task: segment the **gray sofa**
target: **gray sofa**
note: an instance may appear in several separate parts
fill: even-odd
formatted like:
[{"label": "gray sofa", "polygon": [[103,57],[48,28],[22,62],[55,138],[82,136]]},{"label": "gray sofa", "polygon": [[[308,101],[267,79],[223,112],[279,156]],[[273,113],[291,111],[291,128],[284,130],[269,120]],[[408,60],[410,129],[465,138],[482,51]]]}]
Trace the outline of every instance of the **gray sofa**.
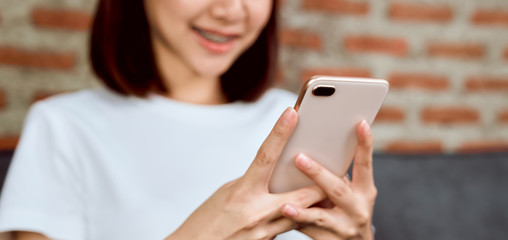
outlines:
[{"label": "gray sofa", "polygon": [[482,154],[426,155],[396,155],[376,154],[374,159],[374,171],[378,194],[373,220],[377,230],[375,239],[399,239],[422,240],[483,239],[496,240],[508,239],[508,153],[486,153]]},{"label": "gray sofa", "polygon": [[[375,154],[374,167],[376,183],[379,191],[374,214],[374,222],[377,240],[448,240],[456,239],[465,240],[473,240],[483,239],[496,240],[508,239],[508,152],[506,153],[495,153],[456,155],[403,155]],[[11,151],[0,151],[0,188],[12,154]]]}]

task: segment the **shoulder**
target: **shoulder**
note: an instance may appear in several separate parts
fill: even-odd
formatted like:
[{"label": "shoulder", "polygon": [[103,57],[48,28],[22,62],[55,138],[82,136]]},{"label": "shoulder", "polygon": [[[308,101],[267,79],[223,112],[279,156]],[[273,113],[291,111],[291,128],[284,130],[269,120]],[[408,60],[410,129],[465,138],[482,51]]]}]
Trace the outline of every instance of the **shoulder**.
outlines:
[{"label": "shoulder", "polygon": [[120,104],[128,99],[128,97],[118,94],[114,93],[109,90],[102,88],[96,88],[94,89],[90,89],[80,90],[75,92],[65,93],[53,96],[38,102],[37,101],[37,105],[44,105],[59,109],[71,110],[73,109],[77,110],[77,107],[97,107],[101,105],[105,106],[109,105]]},{"label": "shoulder", "polygon": [[103,88],[97,88],[95,89],[87,89],[69,93],[65,93],[53,96],[37,102],[30,108],[30,113],[41,113],[47,115],[61,115],[81,117],[85,117],[93,115],[94,112],[107,112],[122,105],[126,105],[129,98],[112,92]]},{"label": "shoulder", "polygon": [[262,125],[264,129],[271,129],[276,121],[280,115],[285,109],[289,107],[293,107],[296,101],[297,97],[295,94],[289,91],[281,89],[272,88],[267,91],[257,102],[248,105],[248,107],[243,110],[247,110],[253,113],[249,116],[253,119],[256,119],[257,124]]},{"label": "shoulder", "polygon": [[265,94],[260,100],[262,102],[272,105],[281,105],[286,107],[294,105],[297,99],[297,95],[294,93],[287,90],[277,88],[273,88],[268,90]]}]

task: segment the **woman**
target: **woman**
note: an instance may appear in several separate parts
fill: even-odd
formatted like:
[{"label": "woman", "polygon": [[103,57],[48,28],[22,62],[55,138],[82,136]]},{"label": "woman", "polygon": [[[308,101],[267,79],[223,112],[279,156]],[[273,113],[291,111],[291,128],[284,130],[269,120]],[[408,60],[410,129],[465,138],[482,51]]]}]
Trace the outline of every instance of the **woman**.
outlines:
[{"label": "woman", "polygon": [[158,0],[132,1],[102,0],[99,4],[92,32],[91,57],[94,70],[108,88],[84,91],[55,97],[38,103],[30,110],[20,142],[10,169],[0,204],[0,231],[11,231],[16,239],[238,239],[301,238],[297,232],[282,233],[295,229],[314,239],[373,239],[370,224],[376,193],[372,175],[372,135],[365,121],[358,125],[358,140],[352,180],[336,177],[303,153],[295,159],[296,166],[314,181],[317,185],[282,194],[269,194],[267,185],[275,163],[297,120],[297,113],[290,107],[275,121],[284,108],[294,103],[295,96],[282,90],[267,90],[271,83],[276,57],[276,3],[269,0],[202,0],[198,1]]}]

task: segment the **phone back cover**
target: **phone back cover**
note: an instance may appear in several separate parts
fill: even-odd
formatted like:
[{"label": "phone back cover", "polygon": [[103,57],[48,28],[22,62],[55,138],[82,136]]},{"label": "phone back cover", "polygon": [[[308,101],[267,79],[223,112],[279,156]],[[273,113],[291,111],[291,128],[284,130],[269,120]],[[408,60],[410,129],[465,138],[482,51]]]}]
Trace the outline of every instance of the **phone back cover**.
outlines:
[{"label": "phone back cover", "polygon": [[[338,176],[345,175],[353,159],[355,148],[357,143],[356,130],[356,125],[364,119],[371,125],[388,91],[388,85],[385,80],[377,81],[370,81],[366,79],[322,77],[313,78],[298,109],[299,120],[292,135],[286,144],[273,173],[269,188],[272,193],[285,192],[315,184],[294,166],[294,160],[298,153],[305,153]],[[336,91],[332,96],[325,97],[312,95],[312,90],[319,85],[330,85],[335,87]]]}]

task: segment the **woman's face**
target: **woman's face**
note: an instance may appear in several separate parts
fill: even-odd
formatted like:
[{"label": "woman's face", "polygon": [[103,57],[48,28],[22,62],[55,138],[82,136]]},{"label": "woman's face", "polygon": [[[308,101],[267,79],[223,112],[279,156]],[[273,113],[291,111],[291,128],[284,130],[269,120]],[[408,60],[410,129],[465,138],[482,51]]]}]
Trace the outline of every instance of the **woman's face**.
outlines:
[{"label": "woman's face", "polygon": [[246,49],[252,45],[267,22],[270,16],[272,5],[272,0],[145,0],[145,5],[147,16],[151,29],[151,33],[155,46],[156,55],[169,54],[171,58],[180,61],[192,71],[202,76],[217,77],[226,72],[233,63]]}]

